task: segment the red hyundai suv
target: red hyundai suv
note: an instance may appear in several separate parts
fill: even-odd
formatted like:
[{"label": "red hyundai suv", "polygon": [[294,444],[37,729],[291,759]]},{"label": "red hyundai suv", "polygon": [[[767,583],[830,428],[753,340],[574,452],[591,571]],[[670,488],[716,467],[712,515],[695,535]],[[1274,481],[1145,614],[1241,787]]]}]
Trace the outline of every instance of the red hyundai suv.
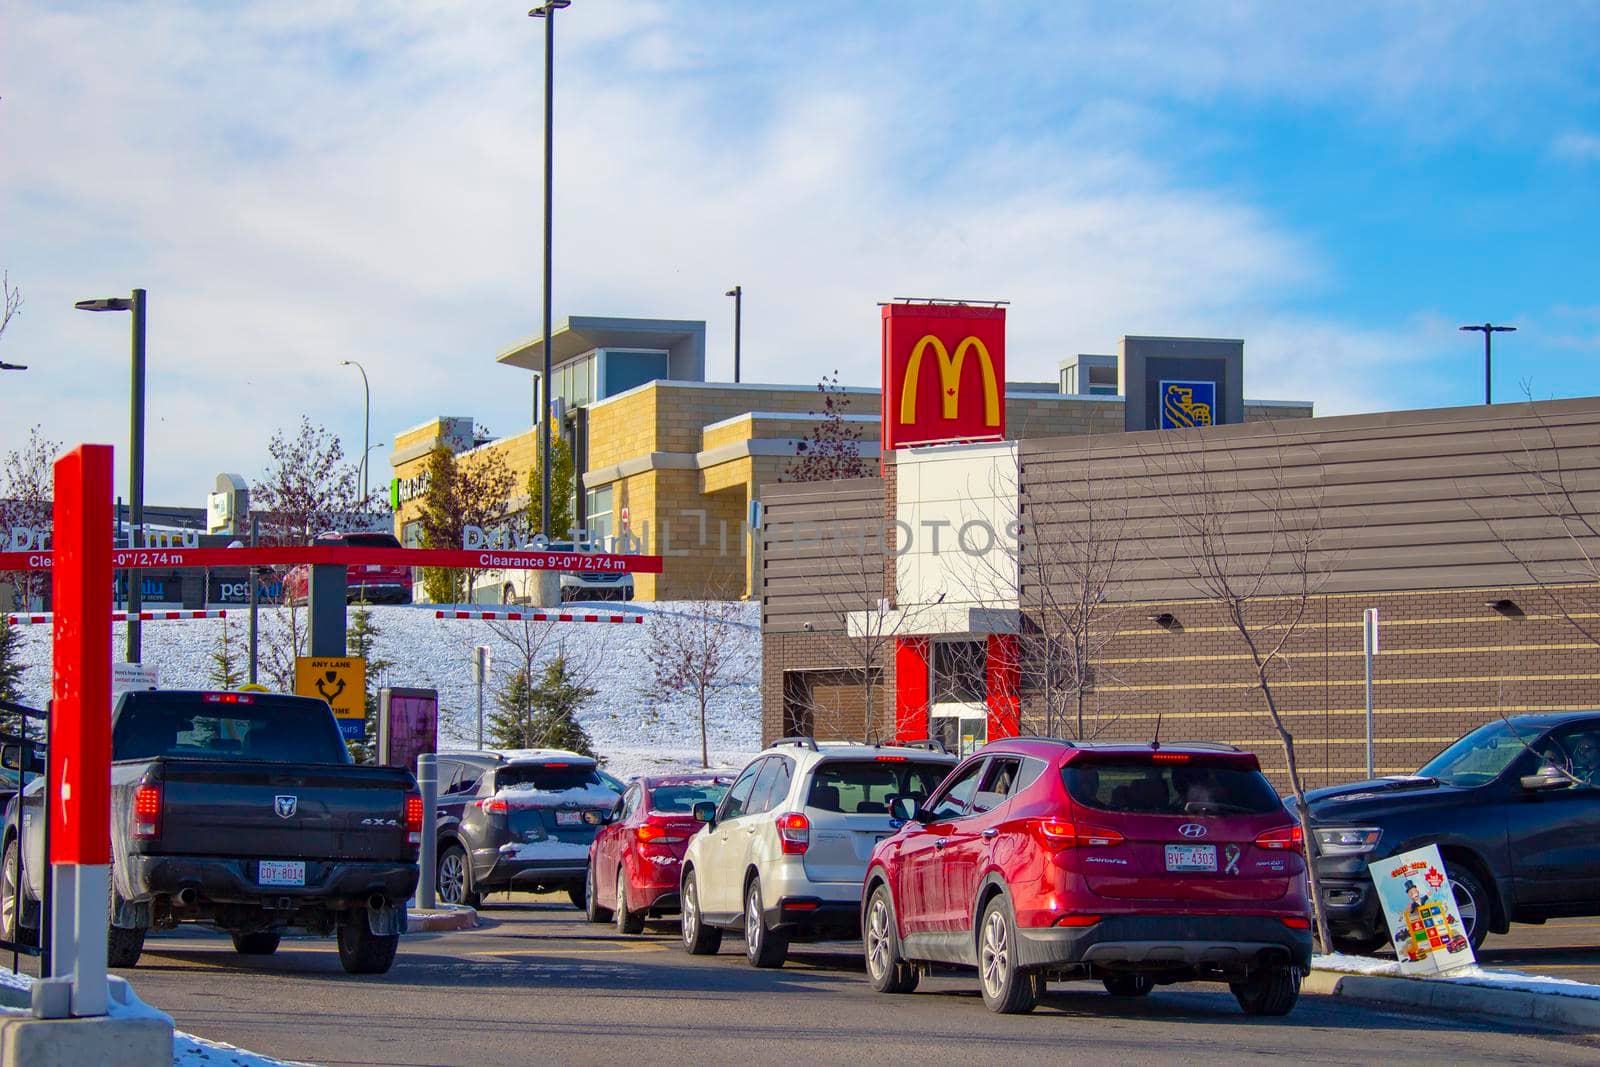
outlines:
[{"label": "red hyundai suv", "polygon": [[1100,979],[1112,996],[1145,996],[1155,985],[1197,980],[1227,982],[1246,1014],[1284,1015],[1293,1008],[1312,952],[1302,835],[1251,754],[1226,746],[1197,743],[1133,746],[1022,738],[993,742],[961,763],[920,808],[898,799],[892,813],[906,824],[875,848],[864,884],[862,930],[868,977],[878,992],[909,993],[931,964],[977,967],[986,1004],[997,1013],[1031,1011],[1050,979]]},{"label": "red hyundai suv", "polygon": [[648,915],[678,911],[681,864],[690,837],[701,828],[693,812],[699,802],[719,803],[734,781],[731,775],[689,774],[638,778],[629,785],[590,846],[586,914],[590,922],[614,921],[620,933],[639,934]]}]

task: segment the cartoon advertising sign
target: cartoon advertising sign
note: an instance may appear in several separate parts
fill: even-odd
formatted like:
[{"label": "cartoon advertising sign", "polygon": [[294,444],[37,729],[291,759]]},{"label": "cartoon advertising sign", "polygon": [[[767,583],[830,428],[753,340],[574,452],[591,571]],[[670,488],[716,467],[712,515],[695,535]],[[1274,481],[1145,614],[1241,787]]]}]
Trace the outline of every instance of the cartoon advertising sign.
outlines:
[{"label": "cartoon advertising sign", "polygon": [[1376,886],[1402,973],[1421,976],[1436,974],[1476,963],[1475,957],[1461,921],[1444,864],[1436,846],[1429,845],[1368,865]]}]

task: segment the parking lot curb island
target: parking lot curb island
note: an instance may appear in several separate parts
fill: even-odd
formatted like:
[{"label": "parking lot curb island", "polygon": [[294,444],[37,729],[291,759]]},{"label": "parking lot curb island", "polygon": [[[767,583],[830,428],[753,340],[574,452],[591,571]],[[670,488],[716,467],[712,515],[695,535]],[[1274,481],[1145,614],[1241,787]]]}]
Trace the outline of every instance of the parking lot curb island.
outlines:
[{"label": "parking lot curb island", "polygon": [[1302,984],[1302,992],[1327,994],[1370,1003],[1458,1013],[1468,1013],[1531,1021],[1573,1030],[1600,1031],[1600,999],[1479,986],[1439,980],[1356,975],[1314,969]]},{"label": "parking lot curb island", "polygon": [[407,916],[407,933],[456,931],[476,928],[478,924],[478,917],[475,909],[463,906],[448,906],[431,910],[410,909]]},{"label": "parking lot curb island", "polygon": [[120,1067],[170,1067],[173,1061],[173,1029],[170,1023],[156,1018],[119,1018],[107,1016],[90,1018],[44,1020],[28,1016],[0,1015],[0,1067],[82,1067],[94,1064],[116,1064]]}]

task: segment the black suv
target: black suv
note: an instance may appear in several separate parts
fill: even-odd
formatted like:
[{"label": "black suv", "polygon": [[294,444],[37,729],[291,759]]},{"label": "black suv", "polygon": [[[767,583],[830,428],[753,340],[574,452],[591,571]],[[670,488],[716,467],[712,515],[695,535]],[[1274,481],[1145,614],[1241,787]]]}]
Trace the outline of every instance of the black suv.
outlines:
[{"label": "black suv", "polygon": [[1540,923],[1552,917],[1600,915],[1600,733],[1600,711],[1515,716],[1490,722],[1450,745],[1412,776],[1385,778],[1308,792],[1322,895],[1331,933],[1339,950],[1369,953],[1390,942],[1368,866],[1372,861],[1435,843],[1447,865],[1464,929],[1476,951],[1489,932],[1506,933],[1511,922]]},{"label": "black suv", "polygon": [[584,908],[589,844],[619,798],[612,779],[599,770],[593,758],[547,749],[505,754],[492,752],[448,753],[439,754],[440,792],[436,814],[438,830],[437,893],[442,903],[477,905],[485,893],[512,890],[538,892],[566,889],[575,907]]}]

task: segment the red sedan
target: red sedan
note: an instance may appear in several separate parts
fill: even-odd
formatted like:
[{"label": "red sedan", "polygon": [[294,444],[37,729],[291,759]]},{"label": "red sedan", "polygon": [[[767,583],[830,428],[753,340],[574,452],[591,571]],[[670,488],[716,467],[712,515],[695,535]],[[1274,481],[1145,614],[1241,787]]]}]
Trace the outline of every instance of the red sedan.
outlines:
[{"label": "red sedan", "polygon": [[631,783],[591,845],[587,878],[586,913],[589,921],[599,923],[614,920],[620,933],[639,934],[647,917],[679,910],[680,865],[690,837],[701,827],[693,815],[694,805],[703,801],[719,803],[733,782],[732,776],[711,773],[639,778]]}]

